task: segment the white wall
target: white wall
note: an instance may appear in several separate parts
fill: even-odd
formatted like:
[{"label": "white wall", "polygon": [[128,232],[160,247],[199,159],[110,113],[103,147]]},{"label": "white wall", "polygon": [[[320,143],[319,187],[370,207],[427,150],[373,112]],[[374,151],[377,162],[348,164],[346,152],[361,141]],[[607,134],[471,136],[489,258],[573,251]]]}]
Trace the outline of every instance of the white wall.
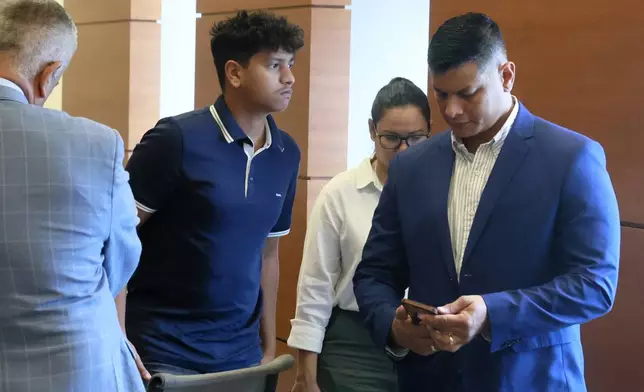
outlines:
[{"label": "white wall", "polygon": [[351,7],[352,14],[351,27],[350,99],[349,106],[348,167],[353,167],[373,152],[374,146],[369,136],[368,123],[372,103],[378,90],[393,78],[399,76],[408,78],[426,92],[428,79],[427,54],[429,39],[429,0],[353,0]]},{"label": "white wall", "polygon": [[161,39],[161,80],[160,117],[166,117],[194,110],[195,78],[195,58],[196,0],[162,0]]}]

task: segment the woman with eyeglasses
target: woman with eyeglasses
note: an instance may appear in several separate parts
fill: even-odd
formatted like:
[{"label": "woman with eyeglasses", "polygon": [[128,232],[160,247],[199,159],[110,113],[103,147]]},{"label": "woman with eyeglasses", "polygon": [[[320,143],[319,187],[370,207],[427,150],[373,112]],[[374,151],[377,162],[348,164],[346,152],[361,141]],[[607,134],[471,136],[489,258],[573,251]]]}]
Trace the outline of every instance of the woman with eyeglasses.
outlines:
[{"label": "woman with eyeglasses", "polygon": [[298,350],[297,378],[291,392],[357,392],[376,391],[393,392],[397,390],[397,379],[392,361],[386,357],[385,351],[374,344],[358,313],[358,309],[353,292],[352,278],[370,229],[373,215],[387,176],[388,166],[394,155],[426,140],[430,134],[430,110],[427,97],[423,91],[406,78],[395,78],[378,92],[372,107],[369,131],[375,146],[375,153],[356,167],[336,176],[322,189],[309,218],[298,285],[297,309],[288,341],[289,346]]}]

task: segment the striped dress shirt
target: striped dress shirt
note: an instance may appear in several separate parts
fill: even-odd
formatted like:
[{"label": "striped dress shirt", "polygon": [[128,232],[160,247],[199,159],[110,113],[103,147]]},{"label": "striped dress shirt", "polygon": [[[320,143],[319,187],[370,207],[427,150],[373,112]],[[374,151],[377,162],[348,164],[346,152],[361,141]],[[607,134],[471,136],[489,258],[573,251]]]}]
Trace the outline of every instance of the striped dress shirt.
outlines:
[{"label": "striped dress shirt", "polygon": [[475,217],[481,196],[507,136],[517,116],[519,106],[515,97],[513,97],[513,109],[501,129],[490,142],[481,145],[475,153],[470,153],[462,142],[452,132],[452,146],[455,152],[455,159],[448,197],[448,216],[453,254],[457,274],[459,278],[465,251],[473,221]]}]

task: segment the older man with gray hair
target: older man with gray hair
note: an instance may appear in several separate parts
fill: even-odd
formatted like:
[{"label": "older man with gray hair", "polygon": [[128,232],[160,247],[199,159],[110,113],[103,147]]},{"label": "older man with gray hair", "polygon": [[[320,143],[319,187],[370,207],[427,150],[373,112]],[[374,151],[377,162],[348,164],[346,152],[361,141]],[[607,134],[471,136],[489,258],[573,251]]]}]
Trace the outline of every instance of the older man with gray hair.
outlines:
[{"label": "older man with gray hair", "polygon": [[137,266],[141,248],[136,232],[137,218],[135,204],[122,163],[124,151],[123,141],[117,132],[103,125],[42,107],[69,64],[77,46],[77,30],[71,18],[55,0],[0,0],[0,392],[37,391],[63,392],[72,391],[138,392],[145,390],[132,353],[118,321],[114,298],[122,290]]}]

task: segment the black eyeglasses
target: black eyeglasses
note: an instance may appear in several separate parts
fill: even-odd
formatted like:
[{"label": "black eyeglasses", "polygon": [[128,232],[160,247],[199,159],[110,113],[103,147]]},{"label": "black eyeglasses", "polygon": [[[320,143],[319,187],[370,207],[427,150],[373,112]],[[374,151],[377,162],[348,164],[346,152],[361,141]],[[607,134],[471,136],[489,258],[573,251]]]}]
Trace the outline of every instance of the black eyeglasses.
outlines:
[{"label": "black eyeglasses", "polygon": [[409,147],[416,145],[428,139],[430,135],[420,133],[403,136],[397,134],[391,133],[377,133],[380,145],[385,149],[395,150],[399,148],[403,142]]}]

